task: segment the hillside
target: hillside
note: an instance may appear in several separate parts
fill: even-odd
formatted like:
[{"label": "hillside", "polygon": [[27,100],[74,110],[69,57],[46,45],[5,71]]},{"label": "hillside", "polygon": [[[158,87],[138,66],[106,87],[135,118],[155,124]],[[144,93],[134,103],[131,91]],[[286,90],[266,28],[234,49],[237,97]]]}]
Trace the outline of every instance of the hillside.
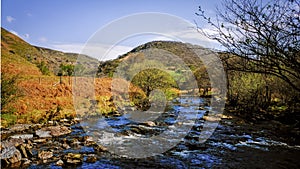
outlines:
[{"label": "hillside", "polygon": [[[45,123],[54,112],[56,115],[55,119],[66,118],[71,118],[77,116],[74,108],[72,86],[75,77],[63,76],[61,79],[63,83],[60,83],[60,78],[57,74],[60,64],[72,64],[76,62],[78,54],[70,53],[66,53],[54,50],[33,46],[23,40],[15,35],[1,28],[1,95],[2,95],[1,102],[1,125],[5,127],[17,123]],[[99,104],[97,112],[100,113],[111,113],[115,108],[113,104],[111,104],[111,78],[99,78],[95,79],[86,77],[76,77],[77,78],[87,78],[81,81],[84,82],[76,85],[80,90],[85,91],[86,88],[90,88],[90,84],[95,84],[95,93],[96,99]],[[98,66],[98,60],[82,55],[80,60],[84,65],[85,71],[90,71],[86,68]],[[18,93],[8,93],[12,98],[15,95],[21,96],[2,106],[3,93],[5,95],[11,89],[17,89]],[[131,96],[138,96],[142,98],[144,94],[138,87],[132,86],[129,92],[132,92]],[[91,101],[85,96],[81,96],[85,99],[83,105],[81,113],[84,113],[90,109]],[[43,67],[47,67],[51,71],[49,75],[44,75],[38,67],[43,62]],[[15,83],[4,86],[9,80],[15,78],[17,79]],[[119,83],[127,83],[129,82],[122,81]],[[88,81],[91,82],[91,79],[93,83],[87,83]]]},{"label": "hillside", "polygon": [[33,47],[18,37],[2,28],[1,29],[1,72],[3,73],[12,74],[41,75],[41,73],[38,67],[32,62],[26,59],[26,56],[38,56],[40,55],[38,51]]},{"label": "hillside", "polygon": [[[3,28],[1,28],[1,50],[2,56],[1,54],[2,65],[6,65],[0,70],[3,72],[7,72],[15,74],[40,75],[37,66],[44,62],[43,64],[50,70],[50,74],[56,75],[58,72],[61,64],[74,64],[79,54],[71,53],[66,53],[41,47],[34,46],[26,42],[17,36],[11,33]],[[95,59],[85,55],[81,55],[81,59],[83,64],[91,63],[98,64],[99,62]],[[92,67],[96,65],[86,65]]]},{"label": "hillside", "polygon": [[[198,86],[202,88],[206,88],[210,86],[209,79],[206,68],[201,60],[198,56],[191,48],[196,48],[201,49],[205,52],[211,52],[211,51],[200,46],[193,45],[179,42],[167,41],[152,41],[137,47],[125,54],[116,59],[104,62],[99,67],[98,76],[107,76],[111,77],[116,70],[116,69],[120,64],[125,65],[124,70],[124,74],[130,76],[130,71],[134,71],[131,67],[137,67],[136,63],[142,63],[146,55],[148,60],[155,62],[157,62],[152,64],[160,65],[159,61],[160,62],[165,62],[164,66],[169,71],[167,72],[175,76],[182,77],[186,70],[182,70],[184,66],[188,67],[188,68],[194,75],[198,83]],[[186,81],[186,79],[177,79],[179,80]]]}]

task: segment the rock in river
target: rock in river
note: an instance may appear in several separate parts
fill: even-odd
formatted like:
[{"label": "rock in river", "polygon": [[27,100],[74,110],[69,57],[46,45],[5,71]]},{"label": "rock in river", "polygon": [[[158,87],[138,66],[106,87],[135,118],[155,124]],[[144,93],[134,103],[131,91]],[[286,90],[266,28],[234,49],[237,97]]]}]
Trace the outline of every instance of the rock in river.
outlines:
[{"label": "rock in river", "polygon": [[88,156],[86,160],[87,163],[95,163],[97,161],[97,157],[93,154],[92,154]]},{"label": "rock in river", "polygon": [[37,131],[36,130],[36,135],[37,135],[41,138],[52,137],[52,136],[56,137],[71,133],[71,131],[68,127],[64,126],[48,126],[50,127],[45,127]]},{"label": "rock in river", "polygon": [[58,160],[56,163],[57,166],[63,166],[64,164],[64,162],[62,160]]},{"label": "rock in river", "polygon": [[38,130],[34,133],[40,138],[48,138],[52,137],[50,133],[50,131],[45,131],[41,129],[42,130]]},{"label": "rock in river", "polygon": [[221,118],[216,116],[204,116],[202,117],[205,121],[212,122],[217,122],[221,120]]},{"label": "rock in river", "polygon": [[53,157],[53,153],[49,151],[43,151],[39,153],[38,156],[39,159],[46,160]]},{"label": "rock in river", "polygon": [[67,164],[71,164],[75,165],[80,164],[83,162],[83,156],[80,154],[67,153],[69,154],[65,155],[63,159],[64,159],[64,160]]},{"label": "rock in river", "polygon": [[20,162],[22,158],[21,152],[18,150],[13,146],[11,147],[6,147],[5,149],[1,149],[1,163],[5,165],[8,165]]},{"label": "rock in river", "polygon": [[32,139],[33,138],[33,134],[17,134],[9,137],[15,139],[21,138],[19,139]]},{"label": "rock in river", "polygon": [[143,122],[142,124],[149,127],[153,127],[157,125],[152,121],[145,121],[147,122]]}]

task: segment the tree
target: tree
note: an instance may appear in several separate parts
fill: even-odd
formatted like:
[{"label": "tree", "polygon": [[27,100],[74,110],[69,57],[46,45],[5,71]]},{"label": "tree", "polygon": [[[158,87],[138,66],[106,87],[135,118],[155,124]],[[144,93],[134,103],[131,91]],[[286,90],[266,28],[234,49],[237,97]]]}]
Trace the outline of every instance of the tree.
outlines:
[{"label": "tree", "polygon": [[165,90],[165,89],[177,87],[176,84],[175,80],[172,77],[172,76],[165,72],[158,69],[145,69],[137,74],[132,80],[132,83],[135,85],[140,87],[146,94],[148,97],[150,94],[150,92],[156,89],[160,89]]},{"label": "tree", "polygon": [[65,75],[69,76],[72,76],[74,73],[74,65],[70,64],[66,64],[68,65],[61,64],[60,67],[60,69],[58,73],[59,76],[67,76]]},{"label": "tree", "polygon": [[37,64],[38,69],[39,68],[43,75],[50,75],[50,71],[47,65],[44,61],[41,61],[41,62]]},{"label": "tree", "polygon": [[207,16],[203,10],[199,6],[199,12],[196,14],[209,23],[214,31],[214,33],[209,33],[200,28],[198,30],[203,34],[209,38],[217,41],[226,48],[228,53],[227,57],[222,57],[225,61],[234,57],[242,58],[242,62],[238,62],[238,65],[230,65],[229,69],[233,69],[241,71],[268,74],[276,76],[288,83],[292,88],[299,92],[300,92],[300,11],[300,0],[272,0],[268,2],[264,2],[256,0],[223,0],[222,9],[217,9],[217,19],[213,20]]}]

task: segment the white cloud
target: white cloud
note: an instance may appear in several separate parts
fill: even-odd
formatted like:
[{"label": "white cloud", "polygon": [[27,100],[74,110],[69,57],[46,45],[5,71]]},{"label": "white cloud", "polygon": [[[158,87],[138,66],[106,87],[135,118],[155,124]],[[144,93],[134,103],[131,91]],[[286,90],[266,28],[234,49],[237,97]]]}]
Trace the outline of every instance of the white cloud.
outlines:
[{"label": "white cloud", "polygon": [[68,44],[62,43],[54,43],[56,44],[51,44],[50,47],[51,48],[61,51],[66,52],[76,53],[80,53],[84,45],[84,44],[77,43],[73,43],[72,45],[72,43]]},{"label": "white cloud", "polygon": [[17,36],[19,36],[19,35],[16,31],[12,30],[10,30],[11,33]]},{"label": "white cloud", "polygon": [[17,20],[11,16],[7,16],[6,18],[7,22],[11,23],[15,20]]},{"label": "white cloud", "polygon": [[51,48],[65,52],[80,53],[85,54],[89,56],[93,57],[99,60],[108,60],[117,58],[120,55],[124,54],[133,49],[133,47],[118,45],[114,46],[106,44],[87,44],[89,45],[78,43],[73,43],[67,44],[61,43],[51,44]]},{"label": "white cloud", "polygon": [[43,43],[47,42],[48,41],[46,37],[40,37],[38,40]]},{"label": "white cloud", "polygon": [[[181,30],[182,31],[170,32],[168,33],[169,35],[179,39],[181,41],[185,43],[189,43],[202,46],[202,47],[218,49],[220,48],[220,44],[219,43],[208,38],[199,32],[196,27],[190,27],[189,29]],[[207,33],[214,33],[212,32],[214,31],[209,28],[204,28],[203,31],[205,31]]]}]

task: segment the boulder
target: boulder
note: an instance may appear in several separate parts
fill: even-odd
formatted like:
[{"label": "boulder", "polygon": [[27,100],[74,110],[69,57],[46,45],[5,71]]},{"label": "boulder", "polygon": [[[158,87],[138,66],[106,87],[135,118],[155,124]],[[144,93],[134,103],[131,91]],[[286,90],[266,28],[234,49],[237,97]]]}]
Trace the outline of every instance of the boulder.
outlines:
[{"label": "boulder", "polygon": [[51,131],[51,135],[55,137],[61,136],[64,135],[71,133],[71,131],[68,127],[64,126],[51,126],[46,128],[50,131]]},{"label": "boulder", "polygon": [[65,158],[63,158],[66,163],[69,164],[75,165],[80,164],[83,162],[83,156],[81,154],[77,154],[69,153],[68,154],[63,157]]},{"label": "boulder", "polygon": [[78,148],[81,146],[81,142],[76,139],[73,139],[71,145],[71,147]]},{"label": "boulder", "polygon": [[70,121],[67,119],[60,119],[61,124],[62,123],[66,123]]},{"label": "boulder", "polygon": [[149,127],[153,127],[157,125],[152,121],[145,121],[147,122],[143,122],[142,124]]},{"label": "boulder", "polygon": [[219,114],[216,115],[216,116],[221,118],[224,119],[232,119],[233,117],[229,115]]},{"label": "boulder", "polygon": [[31,128],[31,125],[29,124],[16,124],[10,128],[11,131],[15,133],[18,132],[22,132]]},{"label": "boulder", "polygon": [[57,161],[56,164],[58,166],[63,166],[64,164],[64,163],[61,159]]},{"label": "boulder", "polygon": [[84,145],[87,146],[92,146],[92,145],[96,144],[96,143],[92,137],[90,136],[86,136],[84,139]]},{"label": "boulder", "polygon": [[93,154],[89,155],[86,159],[86,162],[89,163],[95,163],[97,161],[97,157]]},{"label": "boulder", "polygon": [[22,157],[21,153],[20,151],[15,148],[17,147],[12,146],[10,147],[4,147],[6,148],[2,147],[1,150],[1,161],[2,161],[4,165],[8,165],[16,163],[19,163],[21,161]]},{"label": "boulder", "polygon": [[94,147],[95,150],[99,152],[103,152],[109,150],[107,148],[99,144],[96,144]]},{"label": "boulder", "polygon": [[45,127],[37,131],[36,130],[36,135],[37,135],[41,138],[54,137],[56,137],[64,135],[71,133],[71,131],[68,127],[64,126],[48,126],[50,127]]},{"label": "boulder", "polygon": [[63,143],[62,146],[64,149],[70,149],[71,148],[67,143]]},{"label": "boulder", "polygon": [[46,160],[53,157],[53,153],[49,151],[43,151],[38,153],[38,158],[44,160]]},{"label": "boulder", "polygon": [[27,166],[31,164],[32,162],[32,161],[26,158],[21,160],[24,161],[23,164],[25,166]]},{"label": "boulder", "polygon": [[21,154],[24,158],[28,158],[26,147],[22,144],[17,147],[17,148],[20,152]]},{"label": "boulder", "polygon": [[39,130],[38,130],[34,133],[40,138],[51,138],[52,136],[50,133],[50,131],[46,131],[41,129]]},{"label": "boulder", "polygon": [[36,139],[32,141],[35,143],[46,143],[48,141],[44,138],[40,139]]},{"label": "boulder", "polygon": [[204,116],[202,117],[205,121],[212,122],[217,122],[221,120],[221,118],[216,116]]},{"label": "boulder", "polygon": [[10,130],[5,130],[7,131],[1,130],[0,132],[1,138],[2,140],[6,139],[11,135],[14,133]]}]

